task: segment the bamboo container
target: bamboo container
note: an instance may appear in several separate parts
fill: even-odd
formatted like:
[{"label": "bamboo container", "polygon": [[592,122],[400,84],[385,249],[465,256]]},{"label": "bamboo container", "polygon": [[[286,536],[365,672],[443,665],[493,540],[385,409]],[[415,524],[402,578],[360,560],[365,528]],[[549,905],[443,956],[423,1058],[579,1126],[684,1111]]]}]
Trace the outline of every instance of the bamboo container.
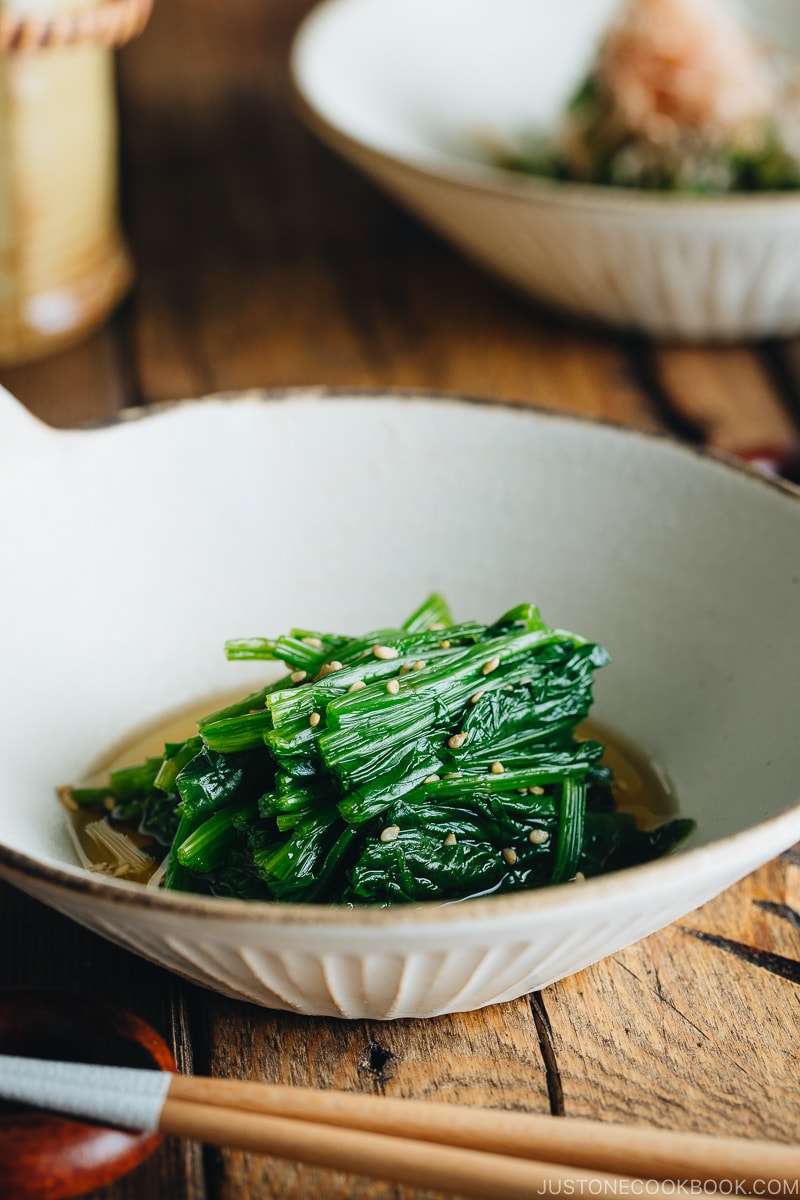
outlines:
[{"label": "bamboo container", "polygon": [[131,260],[119,228],[117,210],[117,137],[112,50],[145,28],[153,0],[0,0],[0,365],[10,365],[45,356],[80,339],[103,320],[129,287],[132,277]]}]

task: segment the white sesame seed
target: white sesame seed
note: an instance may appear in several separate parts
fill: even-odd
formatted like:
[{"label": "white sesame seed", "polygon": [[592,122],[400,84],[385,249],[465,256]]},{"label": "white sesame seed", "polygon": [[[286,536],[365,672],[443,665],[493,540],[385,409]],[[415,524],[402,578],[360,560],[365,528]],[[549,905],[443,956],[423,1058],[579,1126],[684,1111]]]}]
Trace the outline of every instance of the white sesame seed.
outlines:
[{"label": "white sesame seed", "polygon": [[329,674],[333,673],[333,667],[328,663],[323,663],[314,681],[323,679]]},{"label": "white sesame seed", "polygon": [[457,838],[455,834],[451,830],[446,836],[443,844],[448,846],[457,844]]},{"label": "white sesame seed", "polygon": [[440,776],[434,773],[430,775],[423,780],[423,784],[430,784],[435,783],[440,781]]},{"label": "white sesame seed", "polygon": [[482,666],[482,675],[487,675],[493,672],[499,666],[500,660],[498,656],[495,656]]},{"label": "white sesame seed", "polygon": [[460,778],[461,776],[460,772],[451,772],[446,774],[442,778],[446,780]]},{"label": "white sesame seed", "polygon": [[531,829],[527,839],[534,845],[542,845],[549,841],[550,835],[548,831],[539,828]]},{"label": "white sesame seed", "polygon": [[408,663],[404,663],[399,669],[399,674],[404,675],[411,671],[411,667]]},{"label": "white sesame seed", "polygon": [[476,705],[485,694],[485,689],[481,689],[475,693],[471,696],[469,701],[471,705]]},{"label": "white sesame seed", "polygon": [[429,631],[438,631],[442,630],[446,628],[445,622],[433,622],[429,627]]},{"label": "white sesame seed", "polygon": [[366,682],[363,680],[357,680],[347,689],[351,693],[362,689],[367,686]]},{"label": "white sesame seed", "polygon": [[302,638],[302,642],[306,645],[312,648],[321,648],[322,644],[321,640],[319,638],[312,636],[309,636]]},{"label": "white sesame seed", "polygon": [[537,785],[535,786],[531,786],[528,790],[530,795],[540,796],[544,795],[545,791],[543,787]]},{"label": "white sesame seed", "polygon": [[443,650],[447,650],[451,648],[451,642],[446,639],[439,643],[439,648]]},{"label": "white sesame seed", "polygon": [[131,866],[129,862],[123,862],[117,866],[113,873],[116,877],[120,878],[126,875],[130,872]]},{"label": "white sesame seed", "polygon": [[523,787],[521,788],[515,789],[516,794],[523,795],[528,794],[528,787]]},{"label": "white sesame seed", "polygon": [[310,726],[315,727],[320,724],[321,717],[320,713],[315,711],[310,714],[309,718],[309,722]]},{"label": "white sesame seed", "polygon": [[498,761],[492,763],[490,770],[492,774],[498,775],[504,773],[504,767],[502,763]]},{"label": "white sesame seed", "polygon": [[467,733],[463,732],[459,732],[448,738],[447,744],[450,749],[459,749],[465,742],[467,738]]},{"label": "white sesame seed", "polygon": [[397,679],[390,679],[386,684],[386,691],[391,694],[395,695],[399,693],[400,685]]},{"label": "white sesame seed", "polygon": [[397,658],[399,654],[398,648],[382,645],[377,645],[372,647],[372,651],[375,657],[382,660],[389,660]]},{"label": "white sesame seed", "polygon": [[418,671],[423,669],[427,666],[425,660],[418,660],[413,663],[412,670],[414,671]]},{"label": "white sesame seed", "polygon": [[116,806],[116,800],[110,796],[105,798],[103,802],[103,806],[107,812],[112,812]]},{"label": "white sesame seed", "polygon": [[332,671],[337,671],[342,669],[343,665],[340,661],[336,660],[330,660],[329,666]]},{"label": "white sesame seed", "polygon": [[584,873],[578,870],[575,875],[574,882],[578,883],[582,883],[586,881],[586,878]]},{"label": "white sesame seed", "polygon": [[400,831],[400,827],[396,825],[392,825],[383,829],[380,835],[380,841],[384,843],[392,842],[398,838]]},{"label": "white sesame seed", "polygon": [[508,865],[514,865],[517,861],[517,856],[516,851],[512,848],[506,848],[502,850],[502,856]]},{"label": "white sesame seed", "polygon": [[307,672],[301,669],[300,670],[296,670],[291,673],[290,678],[292,682],[297,683],[301,682],[307,678]]}]

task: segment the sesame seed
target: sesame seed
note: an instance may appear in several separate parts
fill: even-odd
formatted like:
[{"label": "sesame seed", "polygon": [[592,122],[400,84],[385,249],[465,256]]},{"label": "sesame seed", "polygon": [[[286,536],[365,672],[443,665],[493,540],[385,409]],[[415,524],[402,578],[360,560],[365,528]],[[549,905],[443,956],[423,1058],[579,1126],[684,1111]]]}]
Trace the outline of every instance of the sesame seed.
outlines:
[{"label": "sesame seed", "polygon": [[423,784],[432,784],[440,781],[440,776],[434,773],[430,775],[423,780]]},{"label": "sesame seed", "polygon": [[336,660],[331,660],[329,664],[331,671],[337,671],[342,669],[343,665],[340,661]]},{"label": "sesame seed", "polygon": [[490,770],[492,774],[498,775],[504,773],[504,767],[502,763],[498,761],[492,763]]},{"label": "sesame seed", "polygon": [[508,865],[514,865],[517,861],[517,856],[516,851],[512,848],[506,848],[502,850],[502,856]]},{"label": "sesame seed", "polygon": [[400,831],[400,827],[396,825],[392,825],[383,829],[380,835],[380,841],[384,843],[392,842],[398,838]]},{"label": "sesame seed", "polygon": [[515,789],[516,794],[521,795],[528,794],[528,787],[523,787],[521,788]]},{"label": "sesame seed", "polygon": [[308,636],[301,639],[304,644],[313,648],[322,648],[322,640],[313,636]]},{"label": "sesame seed", "polygon": [[413,663],[412,670],[414,671],[418,671],[423,669],[427,666],[425,660],[418,660]]},{"label": "sesame seed", "polygon": [[372,651],[375,657],[382,660],[389,660],[397,658],[399,654],[398,648],[382,645],[377,645],[372,647]]},{"label": "sesame seed", "polygon": [[442,630],[446,628],[445,622],[433,622],[429,627],[429,631],[438,631]]},{"label": "sesame seed", "polygon": [[399,669],[399,674],[404,675],[411,671],[411,667],[408,663],[404,663]]},{"label": "sesame seed", "polygon": [[535,786],[531,786],[528,790],[530,795],[540,796],[544,795],[545,791],[543,787],[537,785]]},{"label": "sesame seed", "polygon": [[116,800],[110,796],[105,798],[103,802],[103,806],[107,812],[112,812],[116,806]]},{"label": "sesame seed", "polygon": [[577,871],[574,880],[574,882],[578,883],[582,883],[586,881],[586,878],[584,873],[580,871]]},{"label": "sesame seed", "polygon": [[444,840],[443,844],[448,846],[457,844],[457,838],[455,834],[451,831],[447,835]]},{"label": "sesame seed", "polygon": [[439,643],[439,648],[443,650],[447,650],[451,648],[451,642],[446,639]]},{"label": "sesame seed", "polygon": [[296,670],[291,673],[290,678],[292,682],[297,683],[301,682],[307,678],[307,672],[301,669],[300,670]]},{"label": "sesame seed", "polygon": [[310,726],[315,727],[319,725],[321,718],[320,712],[315,711],[310,714],[309,718],[309,722]]},{"label": "sesame seed", "polygon": [[323,663],[315,679],[315,681],[323,679],[329,674],[333,673],[333,667],[328,663]]},{"label": "sesame seed", "polygon": [[362,689],[367,686],[366,682],[363,680],[357,680],[347,689],[351,693]]},{"label": "sesame seed", "polygon": [[390,679],[386,684],[386,691],[391,694],[395,695],[399,693],[400,687],[398,680],[394,679]]},{"label": "sesame seed", "polygon": [[467,738],[467,733],[463,732],[459,732],[448,738],[447,744],[450,749],[458,749],[463,746]]},{"label": "sesame seed", "polygon": [[447,780],[459,778],[461,777],[460,772],[452,772],[444,774],[443,779]]},{"label": "sesame seed", "polygon": [[481,689],[475,693],[471,696],[469,701],[471,705],[476,705],[485,694],[485,689]]},{"label": "sesame seed", "polygon": [[544,829],[536,828],[531,830],[528,836],[528,840],[535,845],[543,845],[550,840],[550,833]]},{"label": "sesame seed", "polygon": [[493,672],[499,666],[500,660],[498,656],[495,656],[485,663],[481,669],[483,675],[487,675]]},{"label": "sesame seed", "polygon": [[114,876],[120,878],[128,874],[131,868],[130,863],[124,862],[119,864],[113,872]]}]

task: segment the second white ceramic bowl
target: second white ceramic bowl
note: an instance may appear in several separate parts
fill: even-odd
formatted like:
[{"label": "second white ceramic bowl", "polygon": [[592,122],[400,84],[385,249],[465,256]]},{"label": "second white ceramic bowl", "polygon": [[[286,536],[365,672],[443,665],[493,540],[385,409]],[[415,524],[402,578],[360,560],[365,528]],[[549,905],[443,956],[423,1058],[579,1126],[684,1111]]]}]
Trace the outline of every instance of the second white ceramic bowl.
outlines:
[{"label": "second white ceramic bowl", "polygon": [[[797,666],[800,655],[800,495],[739,468],[650,436],[535,410],[413,395],[333,395],[314,391],[187,403],[90,431],[58,432],[36,423],[5,393],[0,394],[0,653],[4,689],[0,739],[0,873],[14,884],[115,942],[210,988],[267,1006],[305,1013],[385,1019],[465,1010],[516,996],[579,969],[670,922],[800,839],[800,748],[797,737]],[[356,632],[392,624],[434,588],[446,593],[458,618],[490,619],[525,598],[539,602],[546,619],[604,642],[615,661],[598,676],[596,717],[629,736],[663,765],[698,833],[676,856],[583,883],[445,906],[422,904],[382,910],[252,903],[159,892],[85,873],[76,863],[54,788],[82,778],[93,763],[142,727],[223,690],[254,691],[262,665],[224,661],[227,637],[274,634],[296,625]]]},{"label": "second white ceramic bowl", "polygon": [[[325,0],[301,28],[292,55],[293,80],[302,115],[334,148],[486,268],[545,303],[592,320],[684,340],[727,339],[796,333],[800,328],[800,196],[796,193],[711,197],[658,194],[548,181],[497,169],[481,157],[485,137],[507,143],[534,127],[551,128],[586,68],[617,0],[490,0]],[[759,31],[787,49],[800,49],[800,10],[794,0],[750,0],[744,6]]]}]

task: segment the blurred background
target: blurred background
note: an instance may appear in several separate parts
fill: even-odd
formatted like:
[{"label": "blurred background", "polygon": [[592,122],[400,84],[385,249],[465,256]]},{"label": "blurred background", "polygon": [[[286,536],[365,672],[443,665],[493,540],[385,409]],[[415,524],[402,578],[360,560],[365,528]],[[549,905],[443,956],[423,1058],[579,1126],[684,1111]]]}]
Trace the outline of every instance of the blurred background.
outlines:
[{"label": "blurred background", "polygon": [[[479,273],[320,145],[291,111],[286,60],[294,31],[312,5],[310,0],[158,0],[145,33],[117,54],[123,226],[137,268],[135,290],[101,331],[55,359],[0,371],[0,381],[25,403],[56,425],[96,416],[100,395],[109,414],[124,404],[152,402],[220,390],[313,383],[449,387],[478,393],[519,394],[525,386],[517,374],[530,370],[530,343],[544,334],[524,304]],[[509,365],[492,361],[495,339],[519,348]],[[485,317],[487,306],[500,307],[502,329],[490,334]]]},{"label": "blurred background", "polygon": [[716,348],[654,346],[642,336],[602,332],[548,312],[484,274],[362,178],[311,135],[292,111],[286,59],[293,36],[312,0],[157,0],[145,32],[115,53],[122,223],[135,266],[134,288],[101,327],[61,353],[22,365],[0,367],[0,381],[34,411],[56,426],[100,419],[128,405],[251,387],[308,384],[421,387],[494,396],[602,415],[770,461],[792,455],[798,435],[800,344],[792,338]]}]

